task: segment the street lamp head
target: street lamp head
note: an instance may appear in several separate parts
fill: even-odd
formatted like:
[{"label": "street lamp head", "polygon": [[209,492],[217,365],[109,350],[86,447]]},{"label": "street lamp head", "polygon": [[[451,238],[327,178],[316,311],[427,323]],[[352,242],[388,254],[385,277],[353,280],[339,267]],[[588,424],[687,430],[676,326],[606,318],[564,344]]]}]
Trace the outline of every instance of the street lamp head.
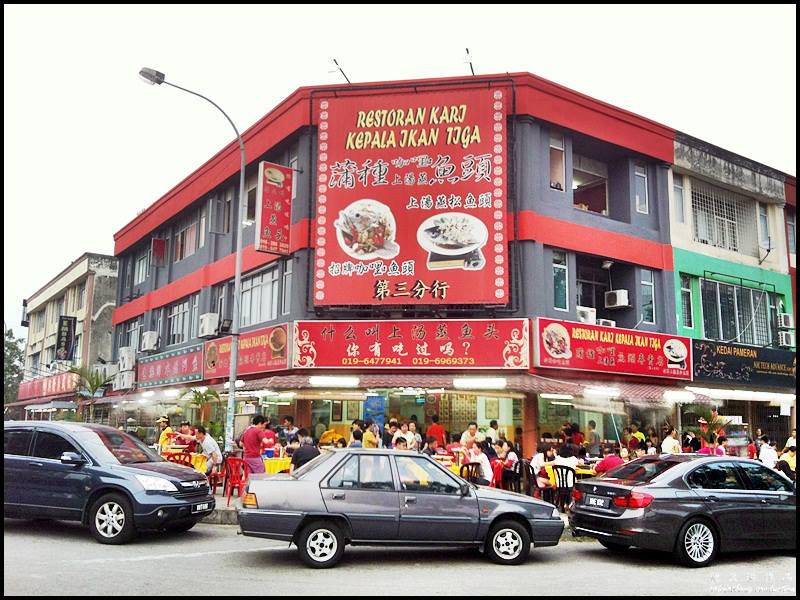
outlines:
[{"label": "street lamp head", "polygon": [[145,67],[140,70],[139,74],[142,79],[150,85],[163,83],[165,79],[165,75],[157,70]]}]

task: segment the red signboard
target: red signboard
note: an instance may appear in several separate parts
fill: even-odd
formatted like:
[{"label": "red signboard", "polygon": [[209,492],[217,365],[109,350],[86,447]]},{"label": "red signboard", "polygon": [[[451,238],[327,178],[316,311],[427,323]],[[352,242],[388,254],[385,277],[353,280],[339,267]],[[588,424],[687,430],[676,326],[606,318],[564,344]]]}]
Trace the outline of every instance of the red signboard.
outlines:
[{"label": "red signboard", "polygon": [[290,254],[291,208],[293,181],[293,170],[288,167],[267,162],[261,162],[259,166],[259,175],[257,191],[256,214],[256,222],[258,226],[255,248],[258,251],[284,255]]},{"label": "red signboard", "polygon": [[316,305],[423,305],[478,304],[505,305],[508,301],[507,205],[506,176],[508,169],[506,116],[510,90],[485,87],[476,89],[334,97],[319,100],[315,105],[318,122],[317,206],[313,238],[315,249],[314,301]]},{"label": "red signboard", "polygon": [[[241,375],[258,373],[279,370],[288,368],[288,328],[286,324],[274,326],[245,333],[240,335],[238,348],[237,373]],[[228,376],[230,372],[231,337],[226,337],[205,342],[204,365],[204,378],[208,379]]]},{"label": "red signboard", "polygon": [[18,395],[19,400],[59,395],[68,395],[77,391],[78,375],[73,373],[61,373],[61,374],[40,378],[25,382],[20,383]]},{"label": "red signboard", "polygon": [[529,321],[521,319],[466,319],[460,320],[350,321],[295,321],[293,364],[294,368],[345,368],[349,367],[390,368],[527,369],[530,363]]},{"label": "red signboard", "polygon": [[144,388],[203,380],[203,375],[202,363],[203,359],[203,345],[199,344],[151,356],[139,358],[137,366],[137,387]]},{"label": "red signboard", "polygon": [[688,338],[634,330],[598,326],[580,323],[539,318],[536,325],[535,346],[535,366],[542,367],[636,375],[691,380],[692,356],[691,342]]}]

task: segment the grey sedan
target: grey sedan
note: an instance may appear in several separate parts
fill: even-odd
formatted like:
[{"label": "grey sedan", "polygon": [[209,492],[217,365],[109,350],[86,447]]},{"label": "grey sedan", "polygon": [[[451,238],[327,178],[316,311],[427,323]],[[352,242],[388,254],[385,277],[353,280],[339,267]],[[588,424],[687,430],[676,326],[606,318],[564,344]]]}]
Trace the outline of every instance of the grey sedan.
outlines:
[{"label": "grey sedan", "polygon": [[535,546],[556,546],[565,526],[553,505],[519,494],[470,484],[446,470],[428,456],[412,452],[382,450],[344,449],[324,453],[290,475],[256,475],[251,477],[238,510],[241,533],[247,535],[287,541],[296,545],[305,564],[314,568],[332,567],[341,559],[345,545],[454,545],[480,547],[495,562],[501,564],[522,564],[529,555],[531,543]]},{"label": "grey sedan", "polygon": [[574,491],[570,525],[576,534],[594,537],[609,550],[620,552],[632,546],[672,552],[683,565],[701,568],[711,563],[720,551],[775,549],[794,549],[796,545],[796,496],[794,484],[780,473],[756,461],[731,457],[713,457],[691,454],[654,456],[639,459],[613,469],[603,477],[577,482]]}]

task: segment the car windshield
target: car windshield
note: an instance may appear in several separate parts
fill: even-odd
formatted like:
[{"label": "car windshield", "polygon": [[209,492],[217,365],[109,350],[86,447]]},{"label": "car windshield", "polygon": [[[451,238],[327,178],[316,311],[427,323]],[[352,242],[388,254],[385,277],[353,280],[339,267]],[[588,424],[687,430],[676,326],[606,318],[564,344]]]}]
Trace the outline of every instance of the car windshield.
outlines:
[{"label": "car windshield", "polygon": [[323,451],[320,455],[314,458],[310,461],[292,472],[292,477],[298,479],[305,476],[319,467],[335,455],[335,452]]},{"label": "car windshield", "polygon": [[114,431],[95,429],[87,429],[76,434],[76,436],[89,452],[103,463],[118,464],[133,464],[140,463],[161,462],[164,460],[160,456],[142,442],[131,435],[121,431]]},{"label": "car windshield", "polygon": [[652,459],[642,458],[619,466],[608,471],[605,477],[609,478],[629,480],[639,482],[648,482],[660,475],[669,469],[679,464],[677,461],[669,461],[657,459]]}]

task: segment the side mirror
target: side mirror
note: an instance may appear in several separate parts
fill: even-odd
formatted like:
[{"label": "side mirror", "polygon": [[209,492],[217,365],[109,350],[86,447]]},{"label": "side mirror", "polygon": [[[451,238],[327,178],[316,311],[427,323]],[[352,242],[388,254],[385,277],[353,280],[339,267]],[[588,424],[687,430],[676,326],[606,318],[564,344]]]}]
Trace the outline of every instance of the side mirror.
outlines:
[{"label": "side mirror", "polygon": [[86,462],[82,455],[72,452],[64,452],[61,457],[61,463],[70,465],[75,466],[79,466],[85,464]]},{"label": "side mirror", "polygon": [[462,497],[466,496],[469,494],[470,486],[468,483],[462,483],[460,486],[460,492]]}]

